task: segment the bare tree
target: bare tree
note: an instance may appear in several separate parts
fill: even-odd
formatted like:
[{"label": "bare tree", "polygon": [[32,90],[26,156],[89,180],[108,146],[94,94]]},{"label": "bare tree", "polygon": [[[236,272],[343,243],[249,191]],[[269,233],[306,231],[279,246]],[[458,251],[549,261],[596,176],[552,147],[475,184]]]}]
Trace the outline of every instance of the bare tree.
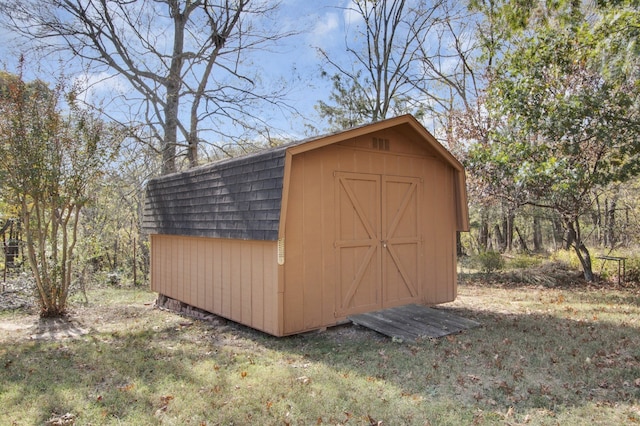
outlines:
[{"label": "bare tree", "polygon": [[[362,40],[361,43],[345,41],[350,64],[343,64],[329,52],[319,49],[321,55],[330,67],[337,72],[332,76],[334,87],[331,99],[336,105],[330,105],[320,100],[317,106],[322,116],[328,119],[334,127],[383,119],[392,114],[410,112],[419,115],[422,108],[420,101],[415,98],[416,92],[411,79],[418,72],[420,53],[419,37],[429,32],[437,19],[441,1],[434,2],[397,0],[384,1],[368,0],[353,0],[346,10],[361,21],[356,23],[357,40]],[[353,111],[356,104],[358,111]]]},{"label": "bare tree", "polygon": [[[495,75],[495,63],[506,43],[505,33],[509,29],[499,15],[500,8],[504,3],[500,0],[472,0],[463,3],[452,0],[445,0],[441,5],[438,22],[429,33],[421,32],[420,28],[412,29],[419,41],[420,74],[412,76],[411,81],[422,95],[428,99],[429,109],[427,113],[433,120],[439,136],[459,159],[465,160],[470,144],[474,143],[486,146],[490,141],[492,132],[502,124],[491,120],[486,103],[487,91]],[[479,239],[482,249],[487,249],[490,226],[486,221],[493,216],[499,216],[498,223],[493,229],[496,236],[501,236],[500,250],[511,250],[514,233],[514,223],[519,207],[519,194],[515,191],[510,201],[500,200],[488,190],[476,173],[469,173],[467,183],[471,197],[477,201],[475,205],[481,209],[481,234]],[[492,210],[497,214],[489,214],[488,208]]]},{"label": "bare tree", "polygon": [[140,105],[135,112],[142,134],[151,136],[162,155],[162,173],[176,171],[176,157],[185,152],[190,166],[197,165],[201,133],[223,135],[220,128],[204,128],[202,124],[225,120],[241,126],[261,121],[260,117],[249,112],[249,108],[259,102],[278,103],[281,93],[277,88],[267,93],[258,93],[256,77],[243,66],[243,54],[252,49],[262,48],[287,34],[260,25],[260,20],[273,11],[277,3],[246,0],[8,0],[0,5],[5,24],[12,30],[42,44],[48,49],[64,49],[71,52],[93,70],[98,66],[126,79],[132,90],[124,95],[128,104]]},{"label": "bare tree", "polygon": [[438,22],[429,33],[421,32],[420,28],[412,29],[418,39],[420,68],[420,73],[411,77],[411,81],[417,90],[427,98],[431,115],[443,132],[450,149],[462,153],[456,145],[458,140],[484,140],[491,125],[484,108],[485,90],[493,73],[493,63],[496,52],[494,27],[491,13],[485,10],[479,11],[465,3],[448,0],[441,4]]}]

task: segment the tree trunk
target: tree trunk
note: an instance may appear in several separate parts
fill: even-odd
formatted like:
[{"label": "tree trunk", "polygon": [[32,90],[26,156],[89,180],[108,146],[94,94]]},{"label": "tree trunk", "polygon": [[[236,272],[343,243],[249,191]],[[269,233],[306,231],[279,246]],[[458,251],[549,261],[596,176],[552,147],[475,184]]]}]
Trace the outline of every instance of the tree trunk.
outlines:
[{"label": "tree trunk", "polygon": [[562,242],[562,248],[566,250],[570,249],[571,245],[569,241],[568,234],[562,221],[558,216],[554,215],[552,219],[553,225],[554,241],[556,242],[556,246],[554,248],[556,251],[558,248],[557,243],[558,241]]},{"label": "tree trunk", "polygon": [[629,218],[629,208],[627,205],[625,208],[625,221],[621,234],[622,235],[624,240],[623,241],[625,247],[629,246],[629,237],[630,233],[627,231],[630,225]]},{"label": "tree trunk", "polygon": [[594,282],[594,276],[592,268],[592,264],[590,254],[587,248],[584,244],[581,238],[579,223],[577,219],[573,220],[568,220],[566,223],[567,229],[567,233],[574,249],[583,269],[583,273],[584,277],[587,282]]},{"label": "tree trunk", "polygon": [[514,230],[515,214],[512,209],[508,209],[508,212],[505,218],[504,225],[504,239],[505,249],[507,252],[511,252],[513,248]]},{"label": "tree trunk", "polygon": [[180,90],[182,85],[181,80],[181,73],[183,64],[185,17],[180,11],[177,2],[170,1],[169,3],[174,26],[174,31],[173,48],[169,71],[165,84],[166,94],[166,103],[164,109],[164,143],[162,152],[163,156],[162,173],[165,174],[176,172],[177,137],[179,118]]},{"label": "tree trunk", "polygon": [[542,252],[542,230],[540,218],[538,215],[533,215],[533,237],[534,251],[537,253]]},{"label": "tree trunk", "polygon": [[528,253],[530,253],[530,250],[529,250],[525,239],[520,231],[516,225],[514,228],[517,235],[523,252]]},{"label": "tree trunk", "polygon": [[119,242],[118,238],[116,238],[113,245],[113,253],[112,264],[111,266],[112,270],[116,270],[118,267],[118,260]]},{"label": "tree trunk", "polygon": [[494,226],[494,232],[496,239],[496,245],[502,253],[505,249],[506,248],[505,239],[499,225],[497,224],[495,225]]},{"label": "tree trunk", "polygon": [[458,230],[456,233],[456,247],[457,255],[458,257],[465,256],[466,254],[464,251],[464,247],[461,240],[461,234]]},{"label": "tree trunk", "polygon": [[481,222],[479,234],[479,239],[480,251],[485,251],[488,249],[489,237],[489,230],[488,219],[485,211],[483,211],[481,215]]},{"label": "tree trunk", "polygon": [[[595,228],[595,233],[596,233],[595,237],[599,244],[604,245],[604,236],[602,230],[602,212],[600,202],[600,197],[596,195],[595,200],[596,208],[594,212],[592,212],[592,220],[594,224]],[[605,200],[605,210],[606,208],[606,198]],[[605,218],[605,228],[606,226],[606,216]]]},{"label": "tree trunk", "polygon": [[565,250],[569,250],[574,246],[575,238],[575,232],[572,232],[568,231],[564,233],[563,242],[564,240],[564,248]]},{"label": "tree trunk", "polygon": [[587,282],[594,282],[594,275],[592,269],[592,264],[590,254],[586,246],[582,242],[574,244],[574,249],[578,257],[583,269],[583,273],[584,277]]},{"label": "tree trunk", "polygon": [[605,233],[605,246],[610,248],[614,248],[615,244],[617,243],[617,239],[615,229],[615,211],[616,209],[617,201],[614,197],[610,202],[606,204],[605,221],[606,225],[604,233]]}]

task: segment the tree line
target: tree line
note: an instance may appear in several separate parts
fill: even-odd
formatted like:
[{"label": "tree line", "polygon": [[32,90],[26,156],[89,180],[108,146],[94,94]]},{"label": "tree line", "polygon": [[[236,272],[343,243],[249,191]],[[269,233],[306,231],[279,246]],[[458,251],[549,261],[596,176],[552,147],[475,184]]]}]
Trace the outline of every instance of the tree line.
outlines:
[{"label": "tree line", "polygon": [[[640,12],[636,1],[569,1],[435,0],[351,0],[342,12],[355,18],[347,28],[343,55],[318,47],[319,75],[331,84],[330,94],[316,102],[316,110],[324,125],[313,132],[338,130],[404,113],[414,114],[467,166],[473,232],[461,239],[460,251],[538,251],[562,247],[572,249],[580,260],[586,280],[594,280],[590,244],[613,248],[638,242],[637,189],[640,170],[640,62]],[[88,102],[87,88],[74,87],[63,74],[55,82],[25,81],[24,72],[31,64],[22,62],[17,72],[0,77],[3,215],[19,215],[24,223],[29,262],[37,279],[43,313],[63,313],[72,275],[72,261],[83,260],[75,276],[80,280],[87,268],[102,268],[145,277],[149,247],[139,227],[145,181],[151,176],[197,165],[209,158],[232,155],[283,141],[270,136],[269,123],[255,106],[295,112],[282,81],[262,82],[258,68],[248,60],[250,52],[272,47],[295,33],[277,25],[278,3],[252,0],[8,1],[0,5],[3,26],[43,53],[62,52],[69,62],[124,83],[125,88],[105,97],[102,103]],[[228,134],[229,122],[239,132]]]}]

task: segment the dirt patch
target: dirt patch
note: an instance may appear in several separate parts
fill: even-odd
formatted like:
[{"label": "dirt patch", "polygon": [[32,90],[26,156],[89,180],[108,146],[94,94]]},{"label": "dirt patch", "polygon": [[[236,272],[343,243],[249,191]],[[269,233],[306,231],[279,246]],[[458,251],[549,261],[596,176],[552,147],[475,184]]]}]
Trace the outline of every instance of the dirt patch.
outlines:
[{"label": "dirt patch", "polygon": [[9,333],[21,332],[29,329],[33,327],[33,321],[6,320],[0,320],[0,333],[4,332]]},{"label": "dirt patch", "polygon": [[[6,291],[0,292],[0,342],[12,342],[28,340],[50,340],[73,339],[92,333],[116,331],[132,321],[142,320],[149,310],[153,309],[152,303],[137,304],[133,303],[121,304],[103,303],[99,295],[89,303],[69,301],[67,315],[56,318],[40,318],[34,296],[34,281],[26,274],[16,274],[0,286]],[[97,286],[98,294],[101,292]]]},{"label": "dirt patch", "polygon": [[38,322],[29,329],[31,339],[40,340],[56,340],[70,338],[76,338],[87,334],[91,332],[91,329],[72,319],[67,317],[62,317],[60,318],[47,318],[39,319]]},{"label": "dirt patch", "polygon": [[0,312],[16,314],[10,317],[0,319],[0,338],[44,340],[55,340],[69,338],[75,338],[89,333],[89,328],[84,326],[70,317],[52,318],[40,318],[36,314],[36,308],[33,295],[34,285],[33,279],[27,273],[21,273],[13,276],[1,285],[4,291],[0,294]]},{"label": "dirt patch", "polygon": [[87,334],[91,332],[91,328],[85,326],[76,320],[68,317],[56,318],[46,318],[42,319],[35,315],[20,315],[16,317],[0,319],[0,341],[7,340],[15,341],[20,340],[55,340],[72,338],[76,338]]}]

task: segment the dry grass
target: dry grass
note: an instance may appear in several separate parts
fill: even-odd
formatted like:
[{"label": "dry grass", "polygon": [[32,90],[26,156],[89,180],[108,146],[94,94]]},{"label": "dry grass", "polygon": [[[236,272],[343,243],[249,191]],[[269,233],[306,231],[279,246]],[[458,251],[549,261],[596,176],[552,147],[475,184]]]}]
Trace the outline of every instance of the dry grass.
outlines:
[{"label": "dry grass", "polygon": [[0,425],[79,424],[307,425],[314,424],[395,425],[526,424],[531,425],[640,424],[640,295],[637,289],[599,288],[556,283],[552,286],[514,282],[508,275],[463,276],[457,301],[444,307],[481,322],[484,326],[447,338],[402,345],[358,326],[341,326],[323,332],[277,339],[223,320],[203,323],[152,308],[152,293],[133,289],[96,289],[89,292],[90,305],[74,304],[71,324],[47,328],[35,316],[16,311],[0,315]]}]

